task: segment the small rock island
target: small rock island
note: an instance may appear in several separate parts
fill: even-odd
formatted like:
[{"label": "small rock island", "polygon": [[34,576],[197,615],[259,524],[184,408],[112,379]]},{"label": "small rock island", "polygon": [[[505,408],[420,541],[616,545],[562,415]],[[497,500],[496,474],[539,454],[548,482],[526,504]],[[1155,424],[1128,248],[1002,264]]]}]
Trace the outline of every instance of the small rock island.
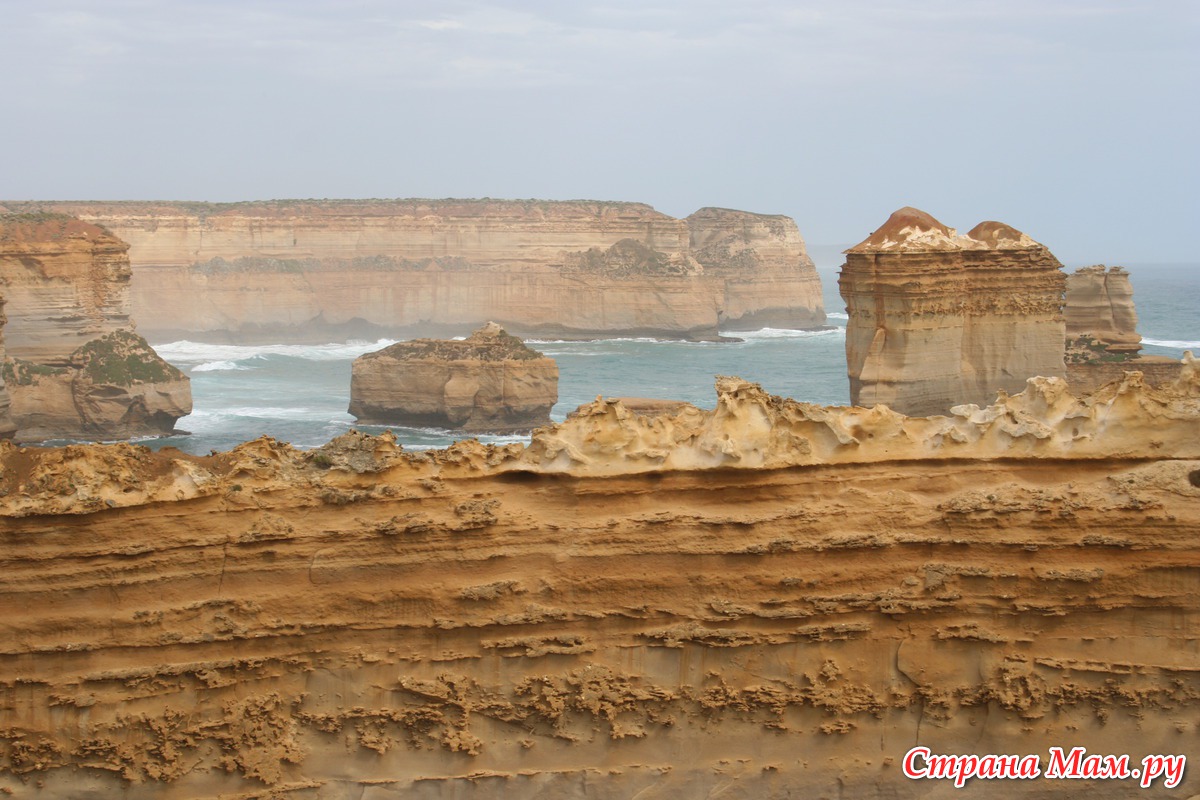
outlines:
[{"label": "small rock island", "polygon": [[555,361],[530,348],[492,321],[462,340],[419,339],[401,342],[357,358],[352,367],[350,412],[362,424],[391,424],[415,427],[434,427],[476,433],[525,433],[537,427],[550,424],[549,412],[558,399],[558,369]]}]

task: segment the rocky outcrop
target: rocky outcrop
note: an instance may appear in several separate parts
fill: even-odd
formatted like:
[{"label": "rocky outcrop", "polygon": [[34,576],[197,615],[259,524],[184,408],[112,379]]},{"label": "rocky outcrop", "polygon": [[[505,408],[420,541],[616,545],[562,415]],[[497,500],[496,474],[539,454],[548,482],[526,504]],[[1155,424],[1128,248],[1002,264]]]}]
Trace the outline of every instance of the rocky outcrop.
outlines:
[{"label": "rocky outcrop", "polygon": [[766,327],[802,329],[823,325],[826,320],[821,299],[820,281],[795,222],[786,216],[757,214],[721,208],[704,208],[687,217],[691,254],[709,276],[722,278],[726,290],[719,312],[721,328],[727,330],[754,330]]},{"label": "rocky outcrop", "polygon": [[131,271],[127,253],[129,246],[101,227],[60,213],[0,214],[0,285],[7,300],[6,348],[9,356],[40,364],[65,365],[78,346],[111,332],[131,328],[129,287]]},{"label": "rocky outcrop", "polygon": [[1137,331],[1137,315],[1133,300],[1133,291],[1128,272],[1120,267],[1106,268],[1103,264],[1079,269],[1067,275],[1064,316],[1068,340],[1089,339],[1103,346],[1107,352],[1135,354],[1140,351],[1141,336]]},{"label": "rocky outcrop", "polygon": [[59,214],[0,215],[0,285],[7,300],[2,373],[18,438],[25,441],[65,438],[106,439],[172,433],[176,419],[192,412],[188,377],[160,358],[134,330],[129,314],[129,266],[127,245],[95,225]]},{"label": "rocky outcrop", "polygon": [[868,406],[882,403],[906,414],[941,414],[960,404],[988,405],[998,391],[1019,392],[1029,377],[1064,375],[1062,301],[1065,280],[1059,261],[1042,245],[1003,223],[983,222],[964,236],[916,208],[901,209],[864,241],[847,252],[839,283],[849,316],[846,345],[852,404]]},{"label": "rocky outcrop", "polygon": [[642,335],[683,338],[715,338],[720,327],[818,327],[825,321],[819,282],[794,223],[786,218],[706,208],[684,221],[635,203],[469,200],[285,201],[257,203],[5,203],[10,210],[61,210],[101,224],[128,242],[134,271],[133,308],[141,330],[153,338],[258,341],[302,340],[326,341],[331,337],[459,335],[493,318],[515,333],[566,337]]},{"label": "rocky outcrop", "polygon": [[12,418],[10,396],[4,378],[2,366],[5,361],[4,338],[4,328],[6,321],[4,313],[4,297],[0,293],[0,439],[8,439],[13,437],[16,431],[16,425]]},{"label": "rocky outcrop", "polygon": [[1126,372],[1137,371],[1152,385],[1165,385],[1177,380],[1180,367],[1179,361],[1166,357],[1141,354],[1141,337],[1137,330],[1137,317],[1129,273],[1119,267],[1108,268],[1098,265],[1079,269],[1068,275],[1064,315],[1066,323],[1066,376],[1074,393],[1089,393],[1112,381],[1121,380]]},{"label": "rocky outcrop", "polygon": [[554,360],[541,355],[494,323],[489,323],[464,340],[441,340],[423,339],[401,342],[357,358],[352,367],[350,412],[362,423],[444,428],[479,433],[524,433],[550,422],[549,412],[558,399],[558,369]]},{"label": "rocky outcrop", "polygon": [[[924,797],[954,790],[950,781],[905,779],[900,764],[916,743],[938,754],[1034,754],[1047,766],[1048,747],[1086,747],[1088,754],[1184,754],[1194,760],[1200,696],[1196,576],[1200,555],[1200,375],[1190,358],[1180,383],[1162,390],[1129,379],[1102,398],[1070,398],[1057,379],[1035,379],[1025,394],[971,415],[921,421],[882,410],[823,408],[772,397],[741,381],[722,381],[717,409],[638,418],[616,403],[593,407],[525,447],[464,442],[442,451],[405,453],[392,437],[349,434],[309,453],[264,438],[206,458],[120,445],[22,449],[0,442],[0,609],[0,791],[24,798],[414,797]],[[972,794],[1046,799],[1082,789],[1099,800],[1131,796],[1137,781],[1041,779],[970,782]],[[1146,796],[1179,796],[1158,778]]]}]

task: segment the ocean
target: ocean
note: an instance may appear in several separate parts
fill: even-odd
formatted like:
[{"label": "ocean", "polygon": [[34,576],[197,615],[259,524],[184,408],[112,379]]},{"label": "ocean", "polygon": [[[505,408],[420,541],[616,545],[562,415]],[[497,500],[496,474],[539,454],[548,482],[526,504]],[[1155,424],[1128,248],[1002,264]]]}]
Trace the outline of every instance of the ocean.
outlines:
[{"label": "ocean", "polygon": [[[771,393],[825,405],[846,405],[850,401],[844,351],[845,312],[837,290],[837,267],[820,266],[830,330],[818,331],[764,330],[732,333],[742,342],[684,342],[638,338],[578,342],[529,340],[528,345],[557,360],[560,369],[559,400],[550,416],[560,422],[571,410],[600,396],[631,396],[683,400],[708,409],[715,404],[714,377],[731,374],[759,383]],[[343,342],[314,345],[216,345],[184,341],[152,343],[162,356],[191,376],[195,412],[177,425],[191,434],[144,441],[153,448],[172,446],[196,455],[223,450],[265,434],[303,448],[316,447],[353,428],[377,434],[387,427],[357,425],[348,411],[351,364],[356,356],[389,345],[391,339],[372,342]],[[1180,358],[1185,348],[1200,352],[1200,264],[1129,265],[1145,353]],[[412,449],[446,446],[462,436],[443,430],[391,427],[400,442]],[[479,436],[485,442],[522,441],[522,437]]]}]

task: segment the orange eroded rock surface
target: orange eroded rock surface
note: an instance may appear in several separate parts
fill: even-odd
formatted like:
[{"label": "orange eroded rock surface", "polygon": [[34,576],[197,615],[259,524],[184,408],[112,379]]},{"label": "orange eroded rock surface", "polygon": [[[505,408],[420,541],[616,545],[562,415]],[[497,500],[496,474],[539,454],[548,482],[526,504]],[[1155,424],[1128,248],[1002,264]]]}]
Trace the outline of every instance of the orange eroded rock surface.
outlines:
[{"label": "orange eroded rock surface", "polygon": [[[461,443],[443,451],[406,453],[390,438],[349,434],[307,454],[265,438],[207,458],[124,445],[35,449],[0,443],[0,789],[18,797],[245,798],[708,796],[722,790],[755,797],[920,797],[947,784],[905,780],[898,763],[917,742],[943,753],[1038,753],[1079,745],[1099,753],[1196,753],[1200,699],[1200,376],[1191,358],[1170,386],[1148,387],[1134,374],[1081,401],[1054,379],[1034,380],[1023,394],[945,418],[910,418],[884,409],[826,408],[775,398],[736,378],[720,380],[715,411],[678,407],[643,416],[603,399],[535,437],[529,448]],[[974,782],[972,796],[1061,797],[1063,783],[1042,781]],[[1089,796],[1126,797],[1130,783],[1088,782]]]}]

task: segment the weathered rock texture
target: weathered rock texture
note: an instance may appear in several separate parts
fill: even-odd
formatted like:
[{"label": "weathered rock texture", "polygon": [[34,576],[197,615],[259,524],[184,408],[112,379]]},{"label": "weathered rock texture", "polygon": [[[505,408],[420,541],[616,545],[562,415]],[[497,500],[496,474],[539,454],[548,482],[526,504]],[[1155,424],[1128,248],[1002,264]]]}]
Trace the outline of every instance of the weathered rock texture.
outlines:
[{"label": "weathered rock texture", "polygon": [[719,327],[820,326],[825,320],[818,278],[794,223],[789,218],[707,208],[682,221],[635,203],[468,200],[392,200],[386,201],[287,201],[214,205],[199,203],[4,203],[9,209],[58,209],[104,225],[129,243],[134,272],[133,307],[142,331],[154,339],[327,340],[331,336],[462,334],[493,318],[518,334],[540,333],[561,336],[649,335],[688,338],[715,338]]},{"label": "weathered rock texture", "polygon": [[2,371],[18,439],[29,441],[57,438],[123,438],[172,432],[176,419],[191,412],[190,384],[186,376],[160,358],[134,330],[129,313],[129,247],[98,226],[61,214],[0,215],[0,286],[7,301]]},{"label": "weathered rock texture", "polygon": [[1107,268],[1101,264],[1076,270],[1067,276],[1064,315],[1067,339],[1088,337],[1103,345],[1109,352],[1136,354],[1140,349],[1141,337],[1137,330],[1137,315],[1133,300],[1133,289],[1128,272],[1120,267]]},{"label": "weathered rock texture", "polygon": [[1062,312],[1065,277],[1060,264],[1045,247],[1003,223],[983,222],[963,237],[917,208],[896,211],[879,230],[847,252],[839,283],[849,316],[846,345],[852,404],[861,405],[886,404],[906,414],[940,414],[959,404],[987,405],[999,391],[1019,391],[1031,376],[1063,376],[1064,327]]},{"label": "weathered rock texture", "polygon": [[[4,378],[4,370],[0,367],[0,439],[12,438],[16,431],[16,425],[12,418],[10,396]],[[4,328],[6,320],[4,313],[4,297],[0,293],[0,366],[5,362],[4,337]]]},{"label": "weathered rock texture", "polygon": [[[20,798],[213,798],[756,797],[914,798],[955,792],[947,782],[906,780],[899,762],[915,743],[939,753],[1038,754],[1055,745],[1105,754],[1200,754],[1200,375],[1190,359],[1179,383],[1155,390],[1132,378],[1084,401],[1065,395],[1060,379],[1034,379],[1027,393],[969,417],[925,421],[878,410],[823,408],[770,397],[748,383],[722,381],[716,410],[640,418],[606,403],[537,436],[531,448],[461,443],[447,450],[406,455],[390,437],[345,436],[307,454],[266,439],[206,458],[121,445],[21,450],[0,442],[0,677],[0,789]],[[1131,781],[975,781],[971,797],[1187,797],[1195,792],[1191,770],[1180,789],[1137,791]]]},{"label": "weathered rock texture", "polygon": [[704,208],[687,217],[691,255],[703,266],[705,275],[723,280],[725,291],[719,307],[720,326],[727,330],[753,330],[765,327],[786,328],[805,328],[826,322],[822,303],[813,299],[820,297],[821,289],[818,277],[795,222],[786,216],[756,214],[728,209]]},{"label": "weathered rock texture", "polygon": [[558,398],[558,369],[555,361],[528,347],[494,323],[489,323],[464,340],[441,340],[423,339],[401,342],[357,358],[353,364],[349,412],[365,424],[392,424],[417,427],[437,427],[481,433],[524,433],[550,422],[549,413]]},{"label": "weathered rock texture", "polygon": [[1140,354],[1141,337],[1137,330],[1137,317],[1129,274],[1120,267],[1107,268],[1101,265],[1079,269],[1068,275],[1064,315],[1066,323],[1066,375],[1073,392],[1088,393],[1111,381],[1120,380],[1128,370],[1141,372],[1148,384],[1161,385],[1176,381],[1180,367],[1179,361],[1165,357]]}]

